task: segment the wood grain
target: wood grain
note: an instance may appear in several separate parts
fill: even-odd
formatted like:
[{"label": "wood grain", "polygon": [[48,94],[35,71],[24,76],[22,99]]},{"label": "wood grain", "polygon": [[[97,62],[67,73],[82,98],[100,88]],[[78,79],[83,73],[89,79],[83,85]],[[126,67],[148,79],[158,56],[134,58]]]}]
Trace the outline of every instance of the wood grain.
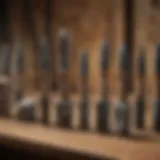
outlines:
[{"label": "wood grain", "polygon": [[153,140],[136,141],[129,139],[122,138],[118,137],[104,136],[94,133],[85,133],[69,131],[53,128],[52,127],[48,128],[44,127],[39,124],[28,124],[10,120],[0,119],[0,136],[4,135],[10,138],[14,138],[26,141],[30,143],[35,143],[41,145],[46,145],[52,147],[64,148],[68,150],[76,151],[81,152],[103,156],[110,157],[114,157],[120,160],[130,160],[134,159],[139,160],[151,160],[149,159],[159,160],[160,156],[160,137],[157,137]]}]

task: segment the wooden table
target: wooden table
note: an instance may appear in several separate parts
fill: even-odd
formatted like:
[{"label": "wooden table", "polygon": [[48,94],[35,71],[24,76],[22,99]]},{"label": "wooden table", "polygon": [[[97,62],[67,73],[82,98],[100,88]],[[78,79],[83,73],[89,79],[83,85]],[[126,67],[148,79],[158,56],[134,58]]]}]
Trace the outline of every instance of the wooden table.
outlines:
[{"label": "wooden table", "polygon": [[90,154],[97,156],[106,157],[112,157],[113,159],[122,160],[160,160],[160,136],[156,135],[147,134],[143,135],[143,139],[136,139],[126,138],[108,135],[101,135],[97,133],[85,133],[78,131],[68,131],[52,127],[53,126],[46,127],[39,124],[32,124],[21,122],[14,120],[0,119],[0,143],[6,143],[15,139],[17,142],[11,145],[18,145],[18,142],[32,144],[36,144],[40,147],[44,147],[52,149],[57,148],[75,152]]}]

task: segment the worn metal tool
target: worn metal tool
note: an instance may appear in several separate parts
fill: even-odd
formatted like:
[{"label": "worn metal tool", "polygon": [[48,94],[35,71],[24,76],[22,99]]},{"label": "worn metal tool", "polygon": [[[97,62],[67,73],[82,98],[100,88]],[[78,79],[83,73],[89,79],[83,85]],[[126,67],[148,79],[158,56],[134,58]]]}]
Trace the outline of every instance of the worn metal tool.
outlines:
[{"label": "worn metal tool", "polygon": [[108,44],[106,40],[104,40],[102,41],[101,50],[101,59],[100,63],[101,67],[101,98],[99,102],[98,101],[97,110],[97,130],[100,132],[109,132],[109,105],[108,88],[108,78],[109,62],[109,48]]},{"label": "worn metal tool", "polygon": [[129,86],[128,88],[129,82],[129,73],[130,69],[129,62],[129,54],[127,48],[127,46],[124,46],[121,53],[120,57],[121,59],[120,63],[121,75],[121,82],[122,86],[121,91],[121,99],[119,103],[117,104],[116,108],[115,112],[116,110],[115,116],[116,114],[116,129],[118,134],[124,136],[128,136],[129,134],[129,123],[130,117],[129,113],[130,113],[128,101],[126,100],[128,100]]},{"label": "worn metal tool", "polygon": [[87,130],[89,127],[89,101],[88,84],[88,70],[89,66],[88,61],[88,55],[87,51],[84,51],[81,55],[80,65],[81,81],[81,94],[80,109],[79,107],[80,111],[80,128],[84,130]]},{"label": "worn metal tool", "polygon": [[156,71],[157,87],[157,99],[153,107],[153,127],[155,131],[160,132],[160,46],[158,46],[156,52],[156,60],[155,58],[156,63],[155,61],[156,67]]},{"label": "worn metal tool", "polygon": [[59,127],[69,128],[71,127],[72,119],[72,106],[69,95],[69,85],[68,83],[69,79],[68,75],[69,63],[69,38],[68,31],[65,29],[61,29],[60,32],[59,36],[60,40],[60,47],[59,45],[60,53],[60,67],[61,77],[60,81],[61,95],[61,100],[58,105],[57,107],[57,111],[58,123]]},{"label": "worn metal tool", "polygon": [[145,119],[145,58],[143,53],[141,53],[138,60],[138,65],[139,81],[139,93],[136,104],[136,125],[138,129],[143,129],[145,126],[144,117]]}]

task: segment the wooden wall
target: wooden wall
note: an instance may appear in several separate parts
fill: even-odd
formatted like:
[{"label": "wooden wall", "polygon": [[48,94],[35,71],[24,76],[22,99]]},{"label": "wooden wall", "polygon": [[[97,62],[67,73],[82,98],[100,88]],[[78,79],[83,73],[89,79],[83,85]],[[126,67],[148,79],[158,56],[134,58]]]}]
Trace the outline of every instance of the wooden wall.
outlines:
[{"label": "wooden wall", "polygon": [[[70,87],[73,91],[77,91],[79,82],[79,74],[78,70],[79,64],[79,54],[82,49],[87,49],[89,52],[90,72],[89,81],[90,89],[93,93],[99,91],[100,86],[99,63],[99,57],[100,43],[103,37],[107,38],[110,44],[111,54],[110,68],[109,72],[110,86],[110,91],[112,95],[119,94],[120,81],[119,78],[119,55],[121,47],[124,43],[124,29],[125,21],[124,16],[125,12],[124,7],[124,0],[83,0],[79,1],[69,0],[55,0],[51,2],[51,34],[53,41],[52,40],[53,51],[52,49],[53,62],[52,79],[54,83],[58,83],[59,76],[58,67],[59,62],[58,59],[58,32],[60,28],[68,28],[72,44],[71,49],[71,56],[70,79]],[[160,25],[159,14],[159,10],[151,9],[150,0],[141,0],[143,1],[136,0],[134,4],[134,26],[134,57],[135,61],[134,65],[135,83],[135,90],[137,90],[138,82],[138,76],[136,72],[136,61],[141,47],[145,49],[145,53],[147,57],[147,75],[146,79],[149,80],[146,82],[147,88],[147,93],[153,94],[155,86],[154,88],[153,82],[155,81],[153,69],[154,63],[154,54],[155,48],[153,47],[155,43],[160,41],[160,37],[157,33]],[[24,45],[24,54],[27,68],[25,74],[25,79],[24,84],[27,91],[27,94],[34,91],[36,87],[35,84],[38,76],[35,65],[36,61],[35,55],[38,55],[37,51],[34,46],[32,38],[29,36],[31,31],[27,27],[27,22],[22,21],[22,8],[21,6],[22,0],[10,0],[13,4],[10,10],[11,14],[10,18],[12,35],[12,40],[16,43],[16,37],[22,37]],[[33,18],[36,29],[36,34],[38,40],[45,34],[45,29],[46,25],[44,15],[45,17],[46,1],[44,0],[33,0]],[[156,24],[158,25],[149,25],[152,23]]]},{"label": "wooden wall", "polygon": [[134,20],[135,24],[134,29],[135,27],[134,46],[134,70],[135,78],[134,82],[135,86],[134,90],[136,94],[138,93],[139,89],[139,85],[141,85],[138,81],[137,67],[137,63],[138,57],[140,53],[140,50],[143,49],[145,55],[146,61],[146,77],[145,82],[146,90],[145,95],[146,93],[146,103],[149,110],[146,115],[147,124],[150,126],[152,121],[148,121],[152,118],[152,116],[151,112],[153,111],[152,107],[156,98],[156,95],[157,91],[156,92],[158,82],[156,81],[155,66],[155,62],[156,48],[159,43],[160,45],[160,36],[157,27],[159,28],[160,26],[160,18],[159,20],[160,14],[160,6],[157,6],[157,8],[151,4],[154,1],[148,0],[142,0],[140,1],[136,0],[135,3],[135,9],[134,16],[135,14]]}]

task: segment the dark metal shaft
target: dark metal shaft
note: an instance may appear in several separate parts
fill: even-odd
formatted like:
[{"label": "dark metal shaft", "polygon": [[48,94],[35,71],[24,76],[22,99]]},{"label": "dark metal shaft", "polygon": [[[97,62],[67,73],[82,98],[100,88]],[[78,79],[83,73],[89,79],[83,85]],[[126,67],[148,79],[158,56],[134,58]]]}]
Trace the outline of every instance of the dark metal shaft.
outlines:
[{"label": "dark metal shaft", "polygon": [[157,98],[156,102],[153,107],[153,119],[154,117],[153,122],[153,127],[155,131],[160,132],[160,45],[158,45],[156,52],[156,63],[155,61],[156,67],[156,76],[157,84],[156,82],[157,86],[157,96],[158,100]]},{"label": "dark metal shaft", "polygon": [[129,54],[126,47],[125,45],[122,51],[120,64],[121,64],[120,68],[121,74],[121,86],[122,84],[121,93],[121,102],[117,105],[116,110],[116,119],[117,131],[120,135],[124,136],[128,136],[129,132],[129,123],[130,125],[129,119],[130,115],[128,114],[130,113],[129,109],[129,105],[127,101],[130,87],[129,84],[130,86],[129,69],[130,71],[129,60]]},{"label": "dark metal shaft", "polygon": [[40,86],[42,95],[41,98],[41,104],[42,112],[43,116],[42,121],[43,124],[48,124],[49,122],[49,92],[51,89],[51,81],[52,77],[49,75],[53,74],[51,73],[52,69],[52,65],[51,46],[51,15],[50,10],[51,12],[50,0],[48,0],[46,1],[45,18],[45,27],[44,34],[41,38],[39,42],[38,40],[39,46],[39,66],[41,77]]},{"label": "dark metal shaft", "polygon": [[108,77],[109,60],[109,54],[108,45],[106,40],[103,40],[101,51],[101,63],[100,61],[101,69],[101,98],[99,102],[98,101],[97,110],[97,130],[100,132],[108,132],[109,130],[109,106],[108,89],[108,82],[107,75]]},{"label": "dark metal shaft", "polygon": [[61,97],[62,97],[57,109],[58,124],[60,127],[69,128],[71,127],[72,117],[72,108],[69,96],[69,75],[68,71],[69,67],[69,38],[68,31],[64,29],[60,30],[60,65],[60,70],[61,74],[60,81]]},{"label": "dark metal shaft", "polygon": [[82,53],[81,58],[80,64],[81,74],[81,93],[80,110],[80,128],[84,130],[89,128],[89,118],[88,120],[89,116],[89,99],[88,82],[88,53]]},{"label": "dark metal shaft", "polygon": [[[32,9],[31,11],[32,5],[32,1],[30,0],[26,1],[21,1],[23,2],[22,4],[23,12],[22,17],[23,21],[22,19],[23,25],[23,38],[19,40],[23,40],[23,43],[26,39],[28,41],[31,36],[33,38],[32,26],[33,27],[31,24],[32,24],[31,17]],[[26,99],[24,97],[23,101],[24,103],[21,106],[18,113],[18,119],[26,121],[30,121],[32,122],[36,120],[35,113],[35,106],[34,102],[30,102],[28,103],[24,102]],[[19,53],[17,62],[19,63],[18,66],[19,64],[18,68],[20,72],[25,70],[24,65],[24,57],[21,55],[24,53]],[[20,48],[20,52],[22,51]],[[19,61],[23,60],[22,61],[22,62]],[[31,38],[30,40],[32,40]],[[21,45],[20,47],[22,47]]]},{"label": "dark metal shaft", "polygon": [[145,121],[144,123],[145,117],[145,62],[144,55],[140,55],[138,68],[139,78],[139,93],[136,104],[136,112],[137,110],[136,114],[137,116],[136,121],[136,125],[138,129],[143,129],[145,125]]}]

